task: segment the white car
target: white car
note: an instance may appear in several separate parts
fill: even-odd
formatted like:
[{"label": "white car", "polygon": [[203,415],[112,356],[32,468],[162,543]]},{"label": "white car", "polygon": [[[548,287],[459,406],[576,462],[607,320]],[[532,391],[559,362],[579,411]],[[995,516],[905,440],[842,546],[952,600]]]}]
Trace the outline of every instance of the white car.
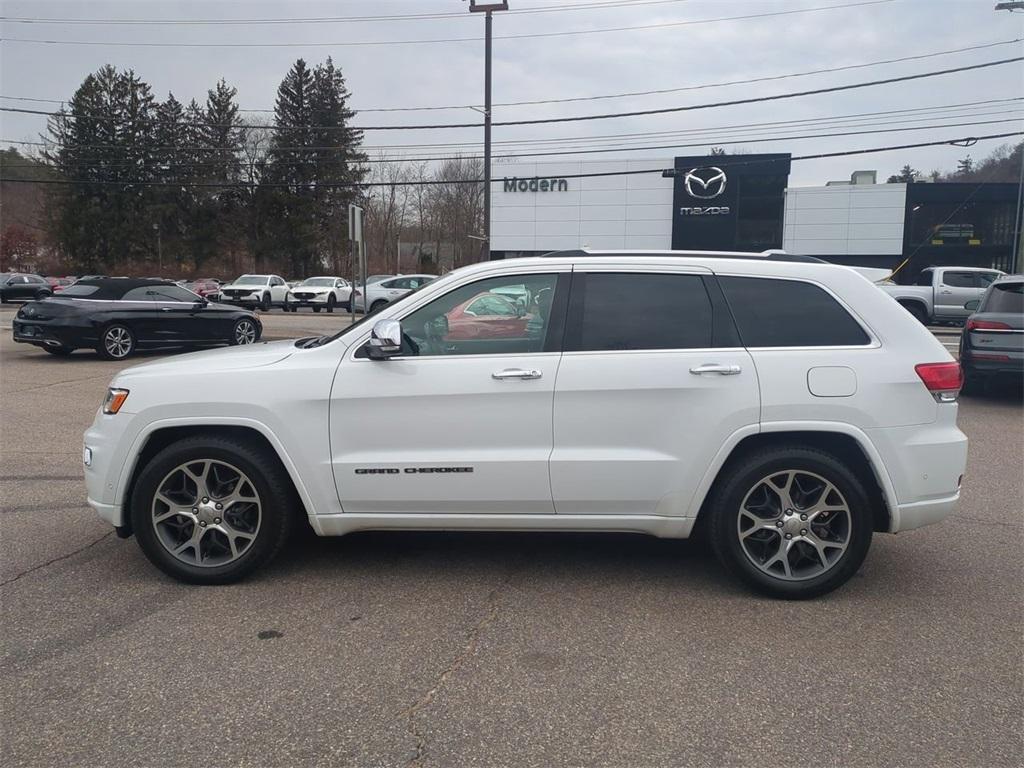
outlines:
[{"label": "white car", "polygon": [[[83,442],[89,504],[123,536],[133,535],[154,565],[182,581],[207,584],[235,581],[271,560],[298,524],[325,536],[369,529],[433,529],[634,532],[685,539],[699,524],[727,569],[758,591],[785,598],[807,598],[835,589],[859,570],[875,532],[897,533],[940,521],[956,509],[968,443],[956,424],[961,368],[936,338],[872,283],[846,267],[786,255],[654,252],[600,254],[578,251],[537,258],[486,262],[456,270],[335,335],[186,355],[127,369],[117,375]],[[532,299],[518,308],[502,295],[512,286]],[[941,556],[925,551],[916,563]]]},{"label": "white car", "polygon": [[437,279],[437,275],[419,274],[404,275],[369,283],[366,287],[367,297],[362,296],[363,290],[360,284],[355,285],[352,294],[352,303],[355,311],[366,312],[367,305],[371,313],[378,312],[389,304],[399,299],[429,282]]},{"label": "white car", "polygon": [[228,284],[221,287],[219,295],[220,302],[258,308],[268,312],[273,306],[284,306],[288,290],[288,286],[285,280],[278,275],[256,274],[245,274]]},{"label": "white car", "polygon": [[348,281],[339,277],[326,276],[322,277],[311,277],[291,287],[286,296],[284,310],[294,312],[301,307],[307,306],[312,308],[314,312],[319,312],[324,308],[329,314],[337,307],[348,310],[352,288]]}]

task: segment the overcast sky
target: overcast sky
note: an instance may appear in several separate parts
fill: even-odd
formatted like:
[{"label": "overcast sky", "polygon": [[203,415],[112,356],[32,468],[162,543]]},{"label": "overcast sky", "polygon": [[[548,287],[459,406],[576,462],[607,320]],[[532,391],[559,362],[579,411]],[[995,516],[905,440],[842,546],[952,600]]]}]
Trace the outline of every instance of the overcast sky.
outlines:
[{"label": "overcast sky", "polygon": [[[264,19],[454,13],[454,18],[245,25],[164,25],[3,23],[0,57],[0,105],[50,110],[58,105],[5,98],[67,99],[87,74],[107,63],[137,71],[161,100],[171,90],[180,101],[199,100],[221,76],[237,88],[241,108],[273,108],[276,86],[297,57],[316,63],[330,55],[345,73],[355,109],[480,104],[483,97],[483,17],[468,13],[466,0],[279,0],[275,2],[160,2],[156,0],[67,2],[3,0],[3,16],[42,19]],[[1024,38],[1024,14],[993,10],[994,0],[901,0],[777,16],[684,24],[678,22],[846,5],[855,0],[632,0],[509,0],[512,11],[558,7],[569,11],[494,14],[494,102],[572,98],[687,87],[833,68]],[[651,116],[525,127],[495,128],[495,153],[501,154],[501,141],[701,130],[697,137],[672,137],[660,143],[698,146],[589,155],[587,159],[656,158],[705,153],[712,145],[800,155],[1023,130],[1021,102],[953,108],[962,103],[1024,97],[1024,66],[1013,64],[910,82],[778,101]],[[602,100],[495,108],[496,121],[662,108],[806,90],[962,66],[1023,55],[1020,42],[912,61],[765,82]],[[846,177],[856,169],[878,169],[881,180],[907,162],[922,171],[951,170],[966,152],[978,160],[1001,143],[989,141],[968,150],[952,147],[921,148],[860,157],[802,161],[793,164],[790,185],[808,185]],[[835,125],[786,128],[793,135],[896,127],[914,130],[806,140],[778,138],[759,144],[751,140],[773,135],[763,127],[723,130],[737,125],[822,118],[916,108],[932,111],[869,118],[840,129]],[[363,112],[355,121],[363,126],[475,121],[480,116],[467,108],[424,112]],[[481,141],[482,130],[456,130],[367,132],[368,146]],[[2,112],[3,140],[36,140],[46,125],[43,117]],[[657,28],[500,40],[504,36],[649,26]],[[118,45],[81,45],[20,42],[10,38],[59,41],[93,41]],[[140,47],[128,43],[201,43],[196,47]],[[469,37],[469,41],[414,44],[410,40]],[[985,125],[939,128],[941,124],[1005,120]],[[400,41],[384,45],[351,45],[369,41]]]}]

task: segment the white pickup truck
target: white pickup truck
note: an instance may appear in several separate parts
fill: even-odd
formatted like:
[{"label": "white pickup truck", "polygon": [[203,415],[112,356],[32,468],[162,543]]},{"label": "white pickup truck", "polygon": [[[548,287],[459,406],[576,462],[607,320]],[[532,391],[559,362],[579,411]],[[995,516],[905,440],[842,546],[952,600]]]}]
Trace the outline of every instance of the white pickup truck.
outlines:
[{"label": "white pickup truck", "polygon": [[966,303],[980,298],[991,283],[1004,273],[995,269],[971,267],[932,267],[922,271],[913,285],[901,285],[886,283],[879,286],[922,323],[939,322],[963,322],[972,311],[964,307]]}]

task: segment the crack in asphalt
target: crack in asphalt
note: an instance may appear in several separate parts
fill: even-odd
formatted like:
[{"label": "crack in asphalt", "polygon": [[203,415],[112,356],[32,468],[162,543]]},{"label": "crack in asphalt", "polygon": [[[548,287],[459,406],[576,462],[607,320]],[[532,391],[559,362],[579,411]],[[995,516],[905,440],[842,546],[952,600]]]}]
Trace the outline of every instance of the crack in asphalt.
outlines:
[{"label": "crack in asphalt", "polygon": [[8,585],[35,571],[40,570],[56,563],[67,559],[92,547],[113,535],[115,531],[111,530],[101,536],[97,539],[76,550],[32,567],[0,583],[0,588]]},{"label": "crack in asphalt", "polygon": [[465,643],[461,651],[437,678],[433,686],[424,693],[410,706],[398,715],[406,720],[406,728],[415,741],[414,755],[407,764],[407,768],[420,766],[425,752],[426,744],[426,735],[417,724],[416,715],[431,703],[444,685],[476,651],[482,635],[498,616],[501,594],[510,580],[507,578],[489,593],[485,604],[486,609],[483,615],[467,634]]},{"label": "crack in asphalt", "polygon": [[0,505],[0,515],[30,512],[65,511],[72,509],[88,509],[87,505],[79,502],[59,504],[43,503],[20,505]]},{"label": "crack in asphalt", "polygon": [[75,474],[73,475],[0,475],[0,482],[36,480],[57,481],[65,481],[80,480],[84,479],[82,474]]},{"label": "crack in asphalt", "polygon": [[17,395],[29,393],[61,385],[75,383],[97,379],[111,379],[110,373],[106,373],[79,378],[57,381],[46,384],[33,387],[28,389],[16,390],[8,390],[7,395]]}]

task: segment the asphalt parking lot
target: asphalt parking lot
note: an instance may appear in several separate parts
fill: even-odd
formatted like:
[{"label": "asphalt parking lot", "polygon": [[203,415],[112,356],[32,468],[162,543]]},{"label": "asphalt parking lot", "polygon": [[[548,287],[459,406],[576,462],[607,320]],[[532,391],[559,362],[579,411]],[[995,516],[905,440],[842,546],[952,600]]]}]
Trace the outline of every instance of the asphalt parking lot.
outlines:
[{"label": "asphalt parking lot", "polygon": [[[837,593],[811,602],[785,603],[754,597],[727,579],[703,545],[623,535],[359,534],[336,540],[301,539],[256,578],[228,587],[196,588],[172,582],[150,566],[132,540],[123,541],[84,504],[80,439],[119,365],[82,351],[64,360],[10,340],[10,307],[0,314],[0,582],[3,633],[2,728],[5,765],[702,766],[1017,766],[1024,752],[1024,524],[1024,425],[1019,392],[1008,388],[961,400],[960,425],[972,440],[960,511],[937,526],[896,536],[878,535],[859,575]],[[266,339],[324,332],[347,322],[347,315],[284,314],[265,314]],[[955,329],[943,335],[955,347]]]}]

